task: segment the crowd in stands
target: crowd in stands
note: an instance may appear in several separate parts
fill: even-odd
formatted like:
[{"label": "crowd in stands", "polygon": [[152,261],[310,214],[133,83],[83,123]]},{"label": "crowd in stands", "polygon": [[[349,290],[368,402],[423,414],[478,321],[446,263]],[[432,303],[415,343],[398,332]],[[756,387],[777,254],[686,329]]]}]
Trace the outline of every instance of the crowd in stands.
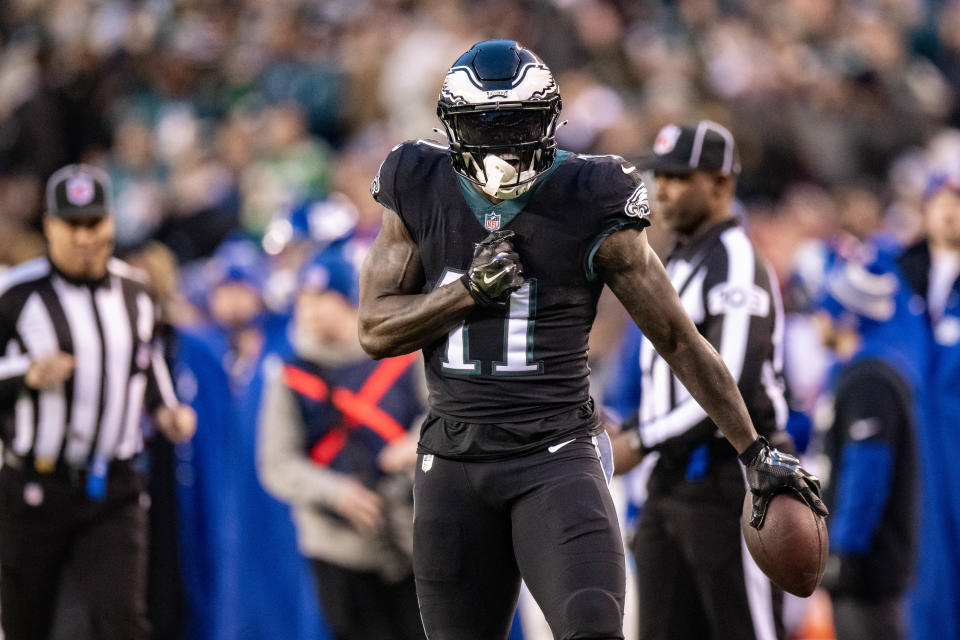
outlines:
[{"label": "crowd in stands", "polygon": [[[298,556],[289,509],[264,491],[255,465],[257,424],[265,358],[291,353],[288,327],[305,268],[321,260],[355,274],[378,228],[382,208],[369,196],[369,184],[390,147],[410,138],[442,139],[435,113],[440,80],[451,62],[478,40],[511,37],[533,48],[554,70],[564,101],[559,146],[577,152],[643,156],[662,125],[708,118],[731,128],[741,152],[738,213],[779,277],[788,313],[786,371],[794,410],[811,417],[833,360],[818,341],[810,318],[832,255],[847,258],[878,239],[884,247],[907,246],[923,232],[924,191],[933,175],[960,173],[960,1],[940,0],[420,0],[6,0],[0,4],[0,265],[12,265],[42,253],[43,182],[67,162],[87,162],[104,167],[113,181],[118,253],[149,273],[175,338],[178,392],[199,411],[199,430],[192,443],[175,447],[170,461],[179,508],[182,608],[169,638],[325,638],[311,575]],[[599,380],[616,345],[624,312],[604,301],[591,353]],[[653,204],[652,243],[663,247]]]}]

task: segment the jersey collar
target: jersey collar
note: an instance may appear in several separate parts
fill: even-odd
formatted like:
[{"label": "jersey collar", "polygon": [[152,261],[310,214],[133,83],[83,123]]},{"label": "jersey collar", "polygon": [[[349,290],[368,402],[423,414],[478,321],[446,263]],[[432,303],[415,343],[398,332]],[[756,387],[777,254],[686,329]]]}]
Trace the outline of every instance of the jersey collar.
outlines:
[{"label": "jersey collar", "polygon": [[109,268],[103,277],[93,279],[71,276],[62,271],[47,253],[47,259],[51,267],[52,272],[61,279],[71,285],[79,287],[87,287],[91,289],[111,289],[111,280]]},{"label": "jersey collar", "polygon": [[[568,151],[558,150],[553,164],[538,177],[530,189],[516,198],[494,204],[482,196],[469,180],[458,174],[457,177],[461,192],[464,198],[480,225],[491,231],[504,227],[512,221],[524,208],[534,193],[551,173],[573,153]],[[486,224],[488,219],[496,221],[496,226]]]},{"label": "jersey collar", "polygon": [[678,243],[668,257],[668,261],[679,259],[687,261],[692,261],[694,257],[700,254],[701,249],[711,243],[716,239],[726,230],[732,227],[739,225],[739,221],[736,217],[732,217],[725,220],[721,221],[702,231],[693,237]]}]

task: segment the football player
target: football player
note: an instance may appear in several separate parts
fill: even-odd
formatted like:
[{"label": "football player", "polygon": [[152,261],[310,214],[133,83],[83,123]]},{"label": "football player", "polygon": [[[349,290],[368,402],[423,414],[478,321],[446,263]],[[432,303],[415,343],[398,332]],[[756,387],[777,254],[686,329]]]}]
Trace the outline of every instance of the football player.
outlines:
[{"label": "football player", "polygon": [[361,273],[360,340],[372,357],[393,356],[424,349],[431,408],[422,426],[415,486],[414,569],[422,620],[430,640],[488,640],[507,637],[522,575],[557,638],[621,639],[625,583],[624,555],[615,510],[608,489],[610,449],[588,391],[587,340],[602,287],[607,284],[695,397],[705,407],[747,465],[759,518],[775,490],[795,490],[820,509],[818,482],[800,468],[779,466],[766,441],[756,435],[735,383],[714,349],[699,335],[642,232],[649,223],[646,190],[634,167],[616,156],[582,156],[557,149],[555,137],[562,103],[552,71],[532,52],[512,40],[478,42],[455,62],[444,79],[437,107],[448,144],[419,140],[398,145],[387,157],[372,184],[372,195],[388,209]]}]

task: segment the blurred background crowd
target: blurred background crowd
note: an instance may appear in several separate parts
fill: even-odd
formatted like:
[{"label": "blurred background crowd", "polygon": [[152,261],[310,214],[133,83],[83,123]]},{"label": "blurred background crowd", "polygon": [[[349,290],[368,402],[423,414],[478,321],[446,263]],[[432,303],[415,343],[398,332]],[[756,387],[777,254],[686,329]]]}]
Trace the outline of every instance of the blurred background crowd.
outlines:
[{"label": "blurred background crowd", "polygon": [[[178,579],[183,602],[170,608],[170,637],[285,638],[324,637],[309,573],[297,568],[294,535],[286,507],[264,493],[255,470],[256,425],[264,359],[289,348],[287,327],[305,264],[357,268],[378,228],[381,210],[369,195],[369,184],[390,147],[408,138],[435,138],[437,92],[448,65],[479,39],[511,37],[535,50],[555,72],[564,103],[559,145],[574,152],[645,156],[662,125],[708,118],[730,126],[740,150],[739,214],[779,277],[789,312],[787,372],[795,411],[811,415],[831,362],[807,320],[824,271],[823,248],[841,252],[881,234],[885,242],[906,246],[923,231],[923,191],[934,173],[960,170],[960,2],[946,0],[418,0],[8,0],[0,3],[0,264],[12,265],[42,253],[43,182],[68,161],[104,166],[113,181],[118,253],[149,272],[168,321],[200,355],[175,377],[184,400],[203,405],[197,439],[170,452],[170,503],[180,525],[169,525],[180,546],[162,562],[184,565]],[[615,302],[603,303],[592,347],[597,395],[624,320]],[[231,415],[216,426],[204,425],[204,415]]]}]

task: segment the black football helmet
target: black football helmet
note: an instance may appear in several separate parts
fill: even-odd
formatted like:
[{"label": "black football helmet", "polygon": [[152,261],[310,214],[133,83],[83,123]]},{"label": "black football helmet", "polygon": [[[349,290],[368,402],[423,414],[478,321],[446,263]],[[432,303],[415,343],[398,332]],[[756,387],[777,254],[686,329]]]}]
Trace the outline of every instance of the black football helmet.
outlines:
[{"label": "black football helmet", "polygon": [[454,63],[445,77],[438,100],[438,115],[446,130],[455,170],[491,195],[503,199],[514,198],[529,189],[535,179],[552,165],[556,151],[555,133],[562,102],[557,85],[550,70],[536,54],[512,40],[492,40],[477,43]]}]

